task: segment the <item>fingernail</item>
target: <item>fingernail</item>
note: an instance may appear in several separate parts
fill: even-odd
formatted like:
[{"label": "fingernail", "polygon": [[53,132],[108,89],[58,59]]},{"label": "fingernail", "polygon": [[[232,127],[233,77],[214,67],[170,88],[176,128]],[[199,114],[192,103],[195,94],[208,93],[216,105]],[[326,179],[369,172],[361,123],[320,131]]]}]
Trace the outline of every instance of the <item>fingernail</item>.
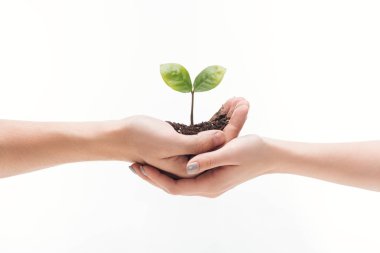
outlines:
[{"label": "fingernail", "polygon": [[129,168],[135,175],[136,173],[135,169],[131,166],[129,166]]},{"label": "fingernail", "polygon": [[235,106],[235,110],[239,107],[246,105],[245,106],[247,105],[243,103],[239,103]]},{"label": "fingernail", "polygon": [[214,135],[214,139],[213,139],[215,146],[217,146],[221,145],[225,143],[225,137],[223,133],[222,132],[218,132]]},{"label": "fingernail", "polygon": [[197,174],[199,171],[199,164],[196,162],[190,164],[186,167],[187,173],[187,174],[191,175],[192,174]]},{"label": "fingernail", "polygon": [[147,176],[147,174],[146,173],[143,165],[140,165],[140,171],[141,171],[143,175]]}]

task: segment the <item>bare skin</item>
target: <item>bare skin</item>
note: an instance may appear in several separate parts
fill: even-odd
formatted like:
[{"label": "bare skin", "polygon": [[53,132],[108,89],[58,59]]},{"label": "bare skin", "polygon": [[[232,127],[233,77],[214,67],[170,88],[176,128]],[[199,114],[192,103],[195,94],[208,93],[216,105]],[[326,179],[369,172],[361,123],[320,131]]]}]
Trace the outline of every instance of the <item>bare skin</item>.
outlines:
[{"label": "bare skin", "polygon": [[215,149],[238,135],[245,122],[248,111],[248,102],[241,98],[232,98],[225,103],[223,110],[231,116],[230,124],[222,131],[209,131],[193,136],[186,136],[179,134],[166,122],[146,116],[133,116],[122,120],[95,122],[35,122],[0,120],[0,177],[6,177],[33,171],[61,164],[85,161],[108,160],[133,161],[141,163],[148,163],[162,169],[169,168],[168,172],[184,177],[190,177],[186,172],[186,165],[190,154],[194,155]]},{"label": "bare skin", "polygon": [[350,143],[320,144],[291,142],[262,138],[256,135],[250,135],[234,139],[218,150],[194,156],[187,165],[197,165],[198,171],[198,176],[191,179],[174,180],[165,176],[153,167],[148,165],[142,166],[138,164],[133,165],[141,178],[171,194],[188,195],[195,195],[207,197],[216,197],[244,182],[265,174],[274,173],[286,173],[300,175],[371,190],[380,191],[380,141]]}]

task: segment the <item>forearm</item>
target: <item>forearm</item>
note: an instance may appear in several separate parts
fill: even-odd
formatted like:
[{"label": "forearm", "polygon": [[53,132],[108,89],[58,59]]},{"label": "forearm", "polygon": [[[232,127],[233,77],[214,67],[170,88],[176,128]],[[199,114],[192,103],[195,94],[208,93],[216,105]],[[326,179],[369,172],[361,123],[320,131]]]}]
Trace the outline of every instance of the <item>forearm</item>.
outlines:
[{"label": "forearm", "polygon": [[329,144],[313,144],[289,142],[265,139],[266,144],[272,152],[273,156],[273,165],[272,172],[288,173],[306,176],[342,184],[354,186],[373,190],[380,191],[380,141],[351,143]]},{"label": "forearm", "polygon": [[116,125],[112,122],[56,123],[14,121],[0,120],[0,177],[10,176],[44,168],[60,164],[83,161],[100,160],[107,160],[114,159],[113,154],[113,149],[111,141]]}]

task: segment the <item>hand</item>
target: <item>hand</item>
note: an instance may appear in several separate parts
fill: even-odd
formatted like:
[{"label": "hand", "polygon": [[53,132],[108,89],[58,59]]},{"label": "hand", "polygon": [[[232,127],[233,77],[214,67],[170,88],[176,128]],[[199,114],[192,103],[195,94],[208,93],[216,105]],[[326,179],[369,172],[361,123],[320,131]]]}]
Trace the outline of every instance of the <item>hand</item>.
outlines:
[{"label": "hand", "polygon": [[141,178],[171,194],[180,195],[197,195],[207,197],[216,197],[239,184],[258,176],[270,172],[273,164],[273,156],[261,138],[255,135],[250,135],[234,139],[221,148],[211,152],[201,154],[194,157],[189,161],[189,164],[198,163],[199,174],[196,178],[175,180],[161,173],[155,168],[149,165],[133,164],[133,167]]},{"label": "hand", "polygon": [[223,132],[225,133],[226,139],[227,142],[237,137],[239,134],[246,120],[249,109],[249,102],[241,97],[233,97],[226,101],[222,106],[220,110],[216,113],[214,115],[211,119],[218,116],[218,112],[226,114],[228,118],[230,118],[228,125],[224,128]]},{"label": "hand", "polygon": [[[169,176],[190,177],[194,177],[186,172],[186,166],[189,159],[189,155],[194,155],[212,150],[224,144],[225,142],[234,138],[238,135],[246,120],[249,107],[249,103],[243,98],[231,98],[224,104],[220,110],[221,113],[226,113],[230,119],[228,124],[223,131],[208,131],[202,132],[197,135],[190,136],[177,133],[168,123],[155,119],[143,116],[136,116],[128,119],[126,124],[129,132],[127,140],[120,139],[128,146],[118,150],[128,150],[130,154],[127,160],[146,164],[150,164],[158,168],[170,173]],[[122,128],[121,137],[124,131]],[[217,113],[212,117],[216,117]]]},{"label": "hand", "polygon": [[224,144],[226,139],[223,132],[216,130],[206,131],[196,135],[183,135],[178,133],[166,122],[146,116],[134,116],[117,123],[116,131],[114,131],[110,147],[112,153],[117,155],[116,160],[125,160],[138,162],[144,164],[151,164],[157,167],[180,177],[189,177],[185,172],[186,165],[188,161],[188,155],[193,155],[212,150]]}]

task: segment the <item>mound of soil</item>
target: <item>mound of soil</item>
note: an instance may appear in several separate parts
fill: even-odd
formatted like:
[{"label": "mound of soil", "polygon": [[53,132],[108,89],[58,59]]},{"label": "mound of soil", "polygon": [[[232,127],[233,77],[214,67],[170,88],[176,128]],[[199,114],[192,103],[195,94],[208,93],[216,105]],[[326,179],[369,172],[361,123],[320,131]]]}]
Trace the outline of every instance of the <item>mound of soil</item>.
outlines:
[{"label": "mound of soil", "polygon": [[195,135],[199,133],[200,132],[210,130],[223,130],[227,125],[229,121],[229,119],[226,114],[221,114],[220,111],[212,117],[209,121],[196,124],[192,125],[189,126],[184,124],[173,122],[167,121],[178,133],[186,135]]},{"label": "mound of soil", "polygon": [[[173,122],[167,121],[178,133],[186,135],[195,135],[199,133],[200,132],[210,130],[222,130],[226,127],[229,122],[230,118],[228,118],[226,114],[221,113],[221,108],[209,121],[191,125],[189,126],[184,124]],[[180,179],[180,177],[171,173],[167,172],[163,170],[159,170],[162,171],[160,172],[176,180]],[[189,158],[191,157],[190,155]]]}]

